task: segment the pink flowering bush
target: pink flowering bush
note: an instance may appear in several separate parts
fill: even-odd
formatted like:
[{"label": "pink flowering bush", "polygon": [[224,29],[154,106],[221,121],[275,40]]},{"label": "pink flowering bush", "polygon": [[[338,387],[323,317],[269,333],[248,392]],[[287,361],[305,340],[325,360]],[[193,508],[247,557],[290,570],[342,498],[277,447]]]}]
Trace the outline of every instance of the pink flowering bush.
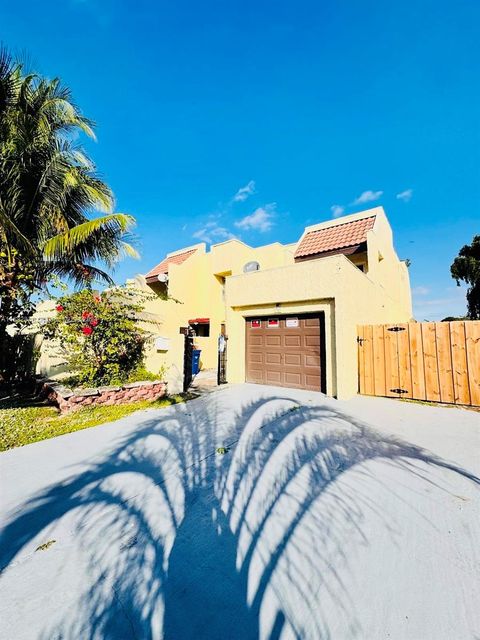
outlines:
[{"label": "pink flowering bush", "polygon": [[148,294],[124,287],[110,290],[99,296],[88,289],[65,296],[57,301],[55,317],[49,321],[45,327],[44,332],[46,338],[55,340],[69,364],[75,384],[91,386],[102,384],[120,383],[130,379],[135,371],[141,369],[143,364],[145,344],[151,335],[139,326],[138,317],[142,311]]}]

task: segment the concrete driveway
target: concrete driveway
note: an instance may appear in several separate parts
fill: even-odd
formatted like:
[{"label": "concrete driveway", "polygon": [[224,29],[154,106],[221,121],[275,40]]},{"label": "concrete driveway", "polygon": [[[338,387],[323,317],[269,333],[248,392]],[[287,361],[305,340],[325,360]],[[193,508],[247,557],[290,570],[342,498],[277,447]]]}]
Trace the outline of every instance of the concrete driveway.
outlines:
[{"label": "concrete driveway", "polygon": [[[144,639],[165,637],[169,640],[332,639],[471,639],[480,637],[479,537],[480,413],[453,408],[437,408],[374,398],[358,398],[344,403],[313,393],[250,385],[226,387],[181,406],[140,412],[123,420],[0,454],[1,476],[1,518],[0,635],[2,639]],[[226,454],[216,453],[217,446],[229,448]]]}]

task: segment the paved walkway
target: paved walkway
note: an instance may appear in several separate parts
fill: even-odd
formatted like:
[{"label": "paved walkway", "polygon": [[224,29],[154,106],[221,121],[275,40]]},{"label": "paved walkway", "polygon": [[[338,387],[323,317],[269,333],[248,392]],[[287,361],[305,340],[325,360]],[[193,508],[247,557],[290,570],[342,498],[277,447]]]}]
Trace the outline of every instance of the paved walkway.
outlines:
[{"label": "paved walkway", "polygon": [[342,403],[314,393],[250,385],[227,386],[183,405],[141,412],[120,421],[0,454],[1,479],[0,596],[1,639],[123,639],[214,640],[361,639],[466,640],[480,636],[479,540],[480,414],[455,408],[439,408],[366,397]]}]

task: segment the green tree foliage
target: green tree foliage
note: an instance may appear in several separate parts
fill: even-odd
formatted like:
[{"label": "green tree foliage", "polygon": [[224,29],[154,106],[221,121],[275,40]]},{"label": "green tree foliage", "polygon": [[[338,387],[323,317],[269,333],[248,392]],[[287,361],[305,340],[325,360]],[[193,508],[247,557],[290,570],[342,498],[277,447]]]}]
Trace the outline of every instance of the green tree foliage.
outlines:
[{"label": "green tree foliage", "polygon": [[461,281],[468,285],[467,295],[468,319],[480,320],[480,235],[475,235],[471,244],[463,246],[460,250],[458,257],[456,257],[451,266],[451,275],[456,281],[459,287]]},{"label": "green tree foliage", "polygon": [[72,372],[75,383],[82,386],[94,386],[103,384],[120,383],[131,379],[132,373],[142,368],[144,357],[144,348],[151,334],[140,326],[145,302],[149,295],[127,287],[117,287],[98,295],[87,289],[60,298],[57,302],[55,316],[45,325],[44,334],[47,339],[54,340],[64,355]]},{"label": "green tree foliage", "polygon": [[[137,255],[129,241],[129,230],[135,222],[130,215],[113,213],[114,201],[112,191],[99,177],[92,161],[78,143],[79,133],[94,138],[93,123],[83,115],[73,101],[70,92],[58,79],[49,80],[27,72],[4,51],[0,51],[0,380],[5,377],[6,362],[10,357],[7,326],[28,320],[33,310],[32,297],[43,290],[53,276],[69,279],[79,286],[90,286],[93,280],[112,281],[107,272],[124,255]],[[99,211],[105,215],[94,218]]]}]

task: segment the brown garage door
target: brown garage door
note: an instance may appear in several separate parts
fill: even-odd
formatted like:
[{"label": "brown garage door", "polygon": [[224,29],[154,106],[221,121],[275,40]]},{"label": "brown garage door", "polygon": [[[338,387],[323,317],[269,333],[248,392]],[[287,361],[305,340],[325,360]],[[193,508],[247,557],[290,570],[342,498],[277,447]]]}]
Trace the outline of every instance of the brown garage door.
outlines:
[{"label": "brown garage door", "polygon": [[270,317],[251,317],[246,319],[246,381],[249,382],[320,391],[325,391],[324,360],[324,316],[317,315],[282,316]]}]

